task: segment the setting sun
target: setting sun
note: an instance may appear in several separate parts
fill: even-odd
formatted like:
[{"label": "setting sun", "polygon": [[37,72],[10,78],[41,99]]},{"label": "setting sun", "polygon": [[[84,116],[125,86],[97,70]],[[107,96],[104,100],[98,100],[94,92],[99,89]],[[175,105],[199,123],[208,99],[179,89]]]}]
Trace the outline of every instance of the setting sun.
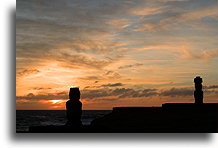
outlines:
[{"label": "setting sun", "polygon": [[53,104],[59,104],[65,102],[64,100],[49,100],[48,102],[52,103]]}]

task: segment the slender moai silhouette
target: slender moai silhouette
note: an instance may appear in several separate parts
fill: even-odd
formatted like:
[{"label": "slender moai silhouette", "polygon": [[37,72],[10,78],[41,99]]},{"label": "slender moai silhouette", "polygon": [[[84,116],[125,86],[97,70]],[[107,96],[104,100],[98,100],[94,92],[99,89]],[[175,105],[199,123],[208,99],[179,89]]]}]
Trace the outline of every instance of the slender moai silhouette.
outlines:
[{"label": "slender moai silhouette", "polygon": [[202,86],[202,82],[203,82],[201,77],[199,76],[197,76],[194,80],[195,85],[195,89],[194,93],[195,103],[198,104],[203,104],[203,95]]},{"label": "slender moai silhouette", "polygon": [[69,99],[66,103],[66,107],[67,111],[66,111],[68,122],[67,120],[66,126],[70,126],[73,127],[78,128],[82,126],[81,118],[82,112],[82,103],[79,101],[80,97],[80,93],[79,88],[70,88],[69,97],[70,101]]}]

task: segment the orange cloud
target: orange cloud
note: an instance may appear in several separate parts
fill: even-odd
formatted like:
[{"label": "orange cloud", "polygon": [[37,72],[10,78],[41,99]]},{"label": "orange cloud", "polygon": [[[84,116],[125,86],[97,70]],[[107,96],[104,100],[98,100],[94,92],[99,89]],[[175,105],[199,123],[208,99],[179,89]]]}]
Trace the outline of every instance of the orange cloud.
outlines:
[{"label": "orange cloud", "polygon": [[182,50],[183,54],[179,57],[185,58],[196,59],[204,60],[208,61],[216,57],[217,57],[218,52],[216,51],[218,50],[198,50],[197,52],[195,51],[191,51],[184,49]]},{"label": "orange cloud", "polygon": [[139,15],[150,15],[157,14],[163,12],[162,9],[163,8],[165,7],[161,7],[159,8],[147,8],[132,10],[131,9],[130,14]]}]

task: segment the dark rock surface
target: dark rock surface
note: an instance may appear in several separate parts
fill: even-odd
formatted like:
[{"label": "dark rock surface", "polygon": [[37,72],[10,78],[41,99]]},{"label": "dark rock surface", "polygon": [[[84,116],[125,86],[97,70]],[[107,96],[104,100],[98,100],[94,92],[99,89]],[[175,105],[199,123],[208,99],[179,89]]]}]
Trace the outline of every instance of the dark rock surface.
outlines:
[{"label": "dark rock surface", "polygon": [[90,126],[83,126],[80,128],[75,128],[64,126],[46,126],[30,127],[28,132],[35,133],[217,133],[217,103],[193,104],[195,103],[170,103],[166,104],[163,104],[162,107],[114,107],[112,113],[100,118],[93,120]]},{"label": "dark rock surface", "polygon": [[91,126],[99,131],[104,130],[102,131],[109,132],[138,132],[167,133],[173,133],[177,132],[182,133],[217,133],[217,103],[196,104],[190,103],[171,103],[167,104],[163,104],[162,107],[115,107],[112,113],[101,118],[96,119],[92,122]]}]

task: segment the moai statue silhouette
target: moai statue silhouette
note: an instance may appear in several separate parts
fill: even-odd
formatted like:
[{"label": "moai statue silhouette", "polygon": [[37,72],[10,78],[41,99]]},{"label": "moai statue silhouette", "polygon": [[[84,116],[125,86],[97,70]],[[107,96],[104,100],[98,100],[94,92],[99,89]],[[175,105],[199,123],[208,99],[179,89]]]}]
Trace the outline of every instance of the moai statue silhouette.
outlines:
[{"label": "moai statue silhouette", "polygon": [[202,82],[203,82],[201,77],[199,76],[198,76],[194,79],[195,87],[194,96],[195,100],[195,104],[203,104],[203,95],[202,86]]},{"label": "moai statue silhouette", "polygon": [[80,93],[79,88],[70,88],[69,97],[70,101],[69,99],[66,103],[67,114],[67,118],[68,120],[66,124],[68,126],[70,126],[76,128],[78,128],[82,126],[81,118],[82,112],[82,103],[78,100],[80,100]]}]

